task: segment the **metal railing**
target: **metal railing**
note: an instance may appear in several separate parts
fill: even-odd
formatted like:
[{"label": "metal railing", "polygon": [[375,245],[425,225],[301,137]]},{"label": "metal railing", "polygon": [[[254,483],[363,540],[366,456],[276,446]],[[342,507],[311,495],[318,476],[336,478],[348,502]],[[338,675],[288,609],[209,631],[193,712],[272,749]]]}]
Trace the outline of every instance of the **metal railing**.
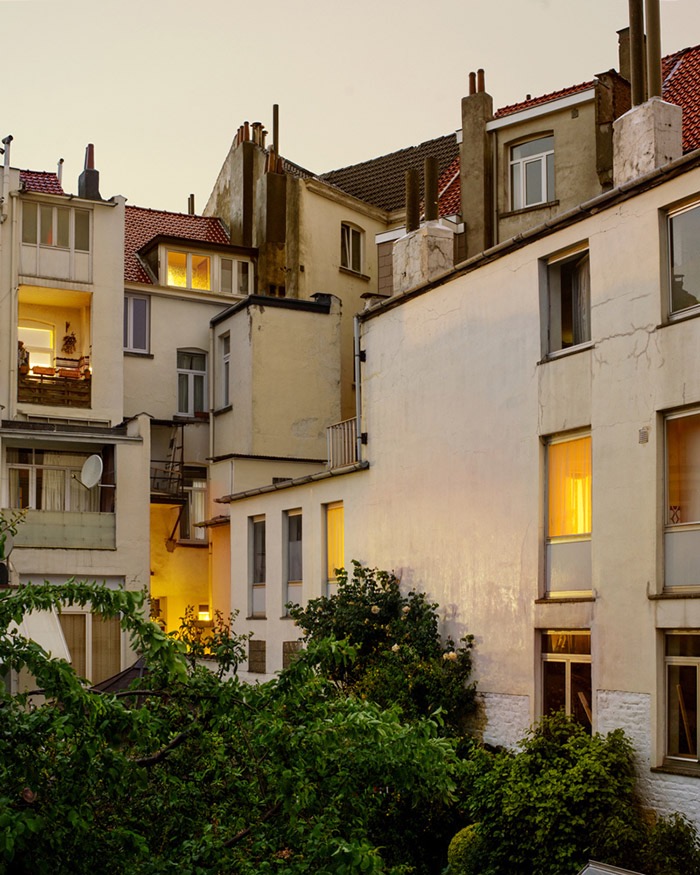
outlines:
[{"label": "metal railing", "polygon": [[327,445],[328,467],[332,469],[353,464],[357,461],[356,439],[357,435],[357,421],[355,417],[327,427]]}]

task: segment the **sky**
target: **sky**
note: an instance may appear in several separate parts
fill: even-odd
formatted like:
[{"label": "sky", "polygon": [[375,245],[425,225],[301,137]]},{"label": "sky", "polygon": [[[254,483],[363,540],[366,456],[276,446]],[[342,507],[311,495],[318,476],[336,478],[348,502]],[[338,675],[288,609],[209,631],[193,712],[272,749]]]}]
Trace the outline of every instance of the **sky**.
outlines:
[{"label": "sky", "polygon": [[[64,157],[64,190],[75,193],[87,143],[94,143],[102,197],[120,194],[131,204],[186,213],[188,194],[194,193],[197,212],[202,212],[237,128],[245,121],[261,121],[271,132],[273,103],[280,104],[280,153],[315,173],[350,165],[455,131],[461,125],[460,100],[467,93],[469,72],[483,66],[488,90],[498,107],[594,78],[595,74],[617,66],[617,31],[628,24],[628,0],[337,0],[0,0],[3,72],[0,87],[0,138],[12,134],[11,166],[52,171]],[[662,49],[665,54],[700,42],[700,0],[661,0]]]}]

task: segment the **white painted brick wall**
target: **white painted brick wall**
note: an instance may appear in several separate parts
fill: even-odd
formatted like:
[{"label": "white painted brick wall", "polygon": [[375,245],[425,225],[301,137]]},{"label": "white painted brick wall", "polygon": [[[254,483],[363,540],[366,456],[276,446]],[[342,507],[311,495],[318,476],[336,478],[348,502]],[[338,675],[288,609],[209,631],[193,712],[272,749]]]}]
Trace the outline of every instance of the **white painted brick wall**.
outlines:
[{"label": "white painted brick wall", "polygon": [[600,690],[597,693],[597,732],[606,733],[616,728],[622,728],[635,748],[639,791],[644,802],[664,816],[678,811],[686,816],[700,829],[700,778],[651,772],[651,727],[652,723],[651,697],[647,694]]},{"label": "white painted brick wall", "polygon": [[514,747],[521,740],[528,730],[531,724],[529,696],[521,696],[482,692],[477,697],[479,704],[484,710],[486,721],[483,731],[483,742],[495,746]]}]

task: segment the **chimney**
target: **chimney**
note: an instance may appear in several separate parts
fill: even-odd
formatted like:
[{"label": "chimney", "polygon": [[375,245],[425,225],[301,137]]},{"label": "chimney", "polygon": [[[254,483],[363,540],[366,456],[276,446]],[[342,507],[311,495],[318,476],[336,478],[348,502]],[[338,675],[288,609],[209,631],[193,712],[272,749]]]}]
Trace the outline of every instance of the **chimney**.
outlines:
[{"label": "chimney", "polygon": [[62,183],[62,175],[64,160],[63,158],[60,158],[57,165],[57,177],[60,186]]},{"label": "chimney", "polygon": [[460,177],[462,217],[466,225],[467,257],[481,252],[493,243],[492,161],[490,140],[485,126],[493,117],[493,102],[491,96],[486,92],[483,68],[469,75],[469,94],[462,99],[462,142],[460,148]]},{"label": "chimney", "polygon": [[418,229],[420,222],[419,197],[419,187],[418,170],[415,168],[411,168],[405,173],[406,196],[406,231],[409,233]]},{"label": "chimney", "polygon": [[195,215],[195,196],[192,192],[188,198],[188,215]]},{"label": "chimney", "polygon": [[79,178],[78,183],[78,196],[90,200],[102,200],[99,191],[99,173],[94,166],[94,145],[89,143],[86,148],[84,169]]}]

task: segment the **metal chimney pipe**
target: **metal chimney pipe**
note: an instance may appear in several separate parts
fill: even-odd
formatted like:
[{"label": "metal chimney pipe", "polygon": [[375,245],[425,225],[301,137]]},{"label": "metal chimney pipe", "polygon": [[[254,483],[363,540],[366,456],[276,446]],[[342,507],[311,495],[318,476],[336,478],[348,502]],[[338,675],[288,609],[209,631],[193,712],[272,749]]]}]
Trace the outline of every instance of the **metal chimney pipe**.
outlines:
[{"label": "metal chimney pipe", "polygon": [[406,171],[406,229],[407,233],[417,230],[420,224],[419,197],[419,185],[418,172],[417,168],[412,168]]},{"label": "metal chimney pipe", "polygon": [[478,93],[483,93],[485,90],[485,74],[483,68],[479,68],[477,71],[477,89]]},{"label": "metal chimney pipe", "polygon": [[275,154],[279,155],[279,104],[273,104],[273,140],[272,147]]},{"label": "metal chimney pipe", "polygon": [[646,10],[647,42],[647,68],[649,97],[662,97],[661,60],[660,8],[659,0],[646,0],[645,4]]},{"label": "metal chimney pipe", "polygon": [[188,215],[195,215],[195,198],[194,193],[191,193],[188,198]]},{"label": "metal chimney pipe", "polygon": [[476,72],[469,72],[469,94],[470,96],[476,93]]},{"label": "metal chimney pipe", "polygon": [[426,158],[424,164],[424,211],[426,221],[433,221],[438,219],[438,161],[436,157],[432,156]]},{"label": "metal chimney pipe", "polygon": [[643,4],[642,0],[629,0],[630,38],[630,62],[632,101],[633,106],[643,103],[646,98],[644,84],[644,27]]},{"label": "metal chimney pipe", "polygon": [[63,168],[64,160],[63,158],[60,158],[57,165],[57,176],[59,184],[63,183],[62,182],[62,172]]}]

